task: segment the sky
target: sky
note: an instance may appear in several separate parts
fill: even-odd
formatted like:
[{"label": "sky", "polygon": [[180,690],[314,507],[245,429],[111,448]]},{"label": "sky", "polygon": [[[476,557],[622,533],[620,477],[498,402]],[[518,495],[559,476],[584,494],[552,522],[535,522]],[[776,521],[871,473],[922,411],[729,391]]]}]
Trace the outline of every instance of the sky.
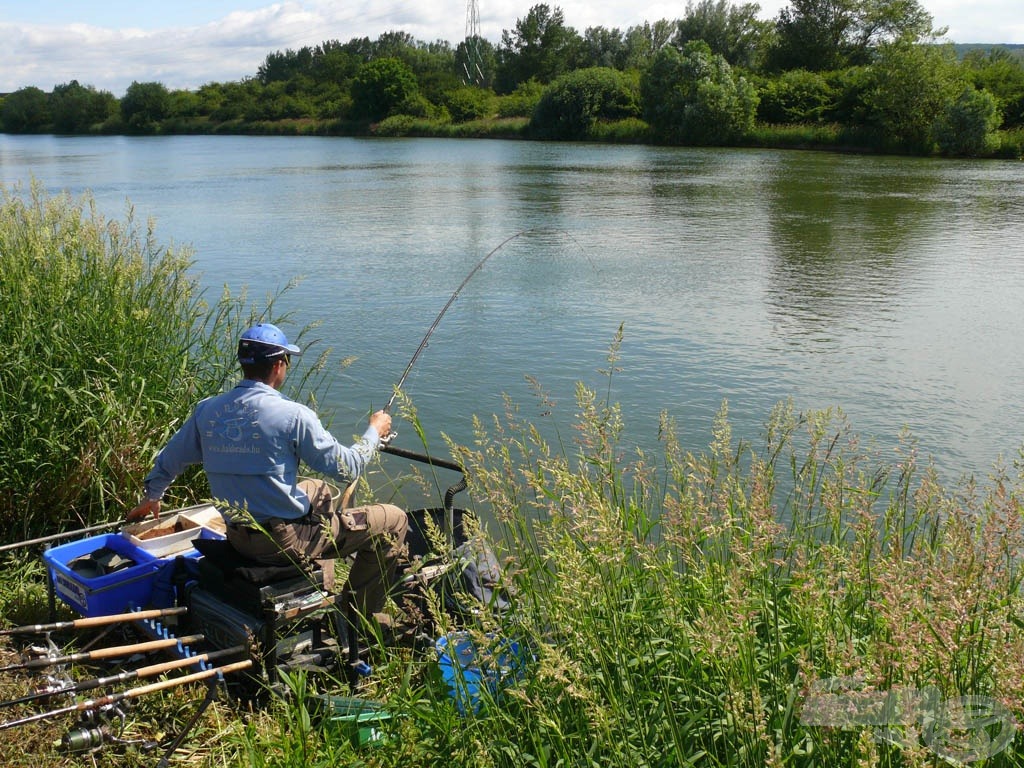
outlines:
[{"label": "sky", "polygon": [[[153,3],[136,0],[0,0],[0,94],[32,85],[46,91],[74,80],[121,97],[132,82],[160,82],[171,89],[195,90],[207,82],[232,82],[254,75],[269,53],[316,45],[327,40],[348,41],[359,36],[375,39],[387,31],[403,31],[422,41],[445,40],[455,47],[466,35],[469,0],[294,0],[279,2],[264,0],[177,0]],[[1024,19],[1019,0],[918,0],[933,17],[935,27],[948,27],[946,39],[959,43],[1024,43]],[[621,29],[661,19],[679,19],[685,15],[686,1],[637,3],[633,0],[545,0],[549,6],[563,10],[565,23],[581,33],[593,25]],[[495,43],[541,0],[477,0],[481,36]],[[760,1],[760,18],[773,19],[789,0]]]}]

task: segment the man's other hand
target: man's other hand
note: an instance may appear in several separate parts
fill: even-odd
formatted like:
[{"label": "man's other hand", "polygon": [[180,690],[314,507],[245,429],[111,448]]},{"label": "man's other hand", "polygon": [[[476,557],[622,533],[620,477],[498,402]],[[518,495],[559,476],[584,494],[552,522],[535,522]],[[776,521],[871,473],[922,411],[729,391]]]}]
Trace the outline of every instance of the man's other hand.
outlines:
[{"label": "man's other hand", "polygon": [[152,514],[154,519],[159,517],[161,506],[160,500],[150,500],[146,499],[126,515],[126,521],[131,522],[143,518],[148,514]]}]

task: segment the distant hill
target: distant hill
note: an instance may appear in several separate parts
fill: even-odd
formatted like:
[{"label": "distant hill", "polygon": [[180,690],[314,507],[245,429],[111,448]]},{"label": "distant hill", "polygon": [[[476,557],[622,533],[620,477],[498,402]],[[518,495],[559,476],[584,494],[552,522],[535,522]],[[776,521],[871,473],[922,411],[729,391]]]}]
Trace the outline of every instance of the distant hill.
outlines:
[{"label": "distant hill", "polygon": [[1002,48],[1007,50],[1015,56],[1024,60],[1024,44],[986,43],[954,43],[954,49],[956,50],[958,58],[961,59],[969,52],[973,50],[982,50],[987,51],[994,48]]}]

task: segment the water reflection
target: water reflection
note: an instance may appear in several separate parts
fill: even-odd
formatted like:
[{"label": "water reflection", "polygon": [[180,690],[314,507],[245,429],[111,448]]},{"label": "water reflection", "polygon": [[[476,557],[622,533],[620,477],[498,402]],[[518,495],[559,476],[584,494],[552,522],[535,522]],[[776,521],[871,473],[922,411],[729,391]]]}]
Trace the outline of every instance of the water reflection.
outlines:
[{"label": "water reflection", "polygon": [[926,166],[911,163],[883,165],[875,158],[854,158],[812,153],[781,153],[764,176],[763,186],[769,211],[771,247],[768,254],[769,271],[765,288],[768,311],[778,323],[780,336],[801,344],[806,341],[835,343],[850,330],[867,325],[884,334],[884,320],[908,294],[918,289],[920,281],[920,250],[912,245],[923,238],[946,207],[932,196],[939,182]]}]

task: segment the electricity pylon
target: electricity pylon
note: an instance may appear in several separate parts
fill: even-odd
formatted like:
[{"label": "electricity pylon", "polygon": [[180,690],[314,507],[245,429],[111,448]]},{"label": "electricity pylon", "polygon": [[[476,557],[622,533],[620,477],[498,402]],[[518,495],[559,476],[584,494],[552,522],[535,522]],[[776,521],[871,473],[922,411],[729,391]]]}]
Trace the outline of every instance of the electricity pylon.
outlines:
[{"label": "electricity pylon", "polygon": [[480,46],[481,39],[480,34],[480,25],[478,0],[467,0],[466,25],[465,38],[467,58],[464,64],[464,80],[466,84],[482,85],[484,80],[481,66],[482,64]]}]

